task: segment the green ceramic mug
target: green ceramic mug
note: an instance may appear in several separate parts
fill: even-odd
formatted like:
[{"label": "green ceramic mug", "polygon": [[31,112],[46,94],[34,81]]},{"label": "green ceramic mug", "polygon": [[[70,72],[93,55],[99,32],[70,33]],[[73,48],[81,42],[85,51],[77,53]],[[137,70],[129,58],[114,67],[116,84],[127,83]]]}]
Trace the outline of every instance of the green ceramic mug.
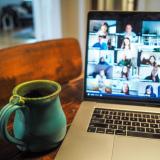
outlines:
[{"label": "green ceramic mug", "polygon": [[[16,144],[18,148],[22,151],[26,151],[37,152],[45,151],[55,147],[62,141],[66,133],[66,118],[61,105],[59,97],[59,94],[61,90],[61,86],[57,83],[53,81],[47,80],[35,80],[33,81],[25,82],[20,84],[14,88],[12,97],[10,99],[9,103],[1,109],[0,114],[0,134],[4,140]],[[7,129],[7,124],[9,120],[10,116],[14,111],[15,113],[13,128],[13,135],[10,134]]]}]

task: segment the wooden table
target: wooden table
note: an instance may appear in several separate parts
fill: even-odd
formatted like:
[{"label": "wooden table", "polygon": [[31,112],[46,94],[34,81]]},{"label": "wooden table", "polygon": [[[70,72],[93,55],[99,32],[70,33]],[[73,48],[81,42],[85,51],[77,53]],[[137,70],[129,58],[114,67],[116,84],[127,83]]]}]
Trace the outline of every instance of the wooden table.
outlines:
[{"label": "wooden table", "polygon": [[[82,95],[83,81],[82,76],[78,77],[78,78],[71,81],[67,84],[62,87],[62,91],[60,95],[61,100],[64,112],[65,112],[67,118],[67,122],[69,125],[72,121],[79,107],[82,100]],[[54,159],[59,148],[59,147],[48,152],[44,153],[31,153],[21,152],[17,149],[15,145],[9,143],[2,140],[0,140],[0,160],[52,160]],[[11,128],[11,124],[10,123],[9,128]]]}]

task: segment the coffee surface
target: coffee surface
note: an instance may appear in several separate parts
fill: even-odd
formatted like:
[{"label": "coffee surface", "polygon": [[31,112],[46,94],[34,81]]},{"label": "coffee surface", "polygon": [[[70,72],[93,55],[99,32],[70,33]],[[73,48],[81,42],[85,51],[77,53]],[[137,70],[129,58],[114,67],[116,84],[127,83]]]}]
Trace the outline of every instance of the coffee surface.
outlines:
[{"label": "coffee surface", "polygon": [[42,88],[44,89],[35,89],[30,91],[24,95],[24,97],[29,98],[37,98],[47,96],[53,93],[54,92],[49,90]]}]

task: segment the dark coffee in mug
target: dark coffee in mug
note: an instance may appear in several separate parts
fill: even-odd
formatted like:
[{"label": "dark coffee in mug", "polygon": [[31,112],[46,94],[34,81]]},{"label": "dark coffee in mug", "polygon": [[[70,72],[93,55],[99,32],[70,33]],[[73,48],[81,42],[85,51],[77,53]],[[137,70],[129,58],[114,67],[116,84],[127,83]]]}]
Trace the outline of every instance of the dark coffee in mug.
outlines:
[{"label": "dark coffee in mug", "polygon": [[38,89],[30,90],[29,92],[24,95],[22,95],[26,98],[35,98],[44,97],[49,95],[53,93],[53,91],[50,91],[44,88],[40,88]]}]

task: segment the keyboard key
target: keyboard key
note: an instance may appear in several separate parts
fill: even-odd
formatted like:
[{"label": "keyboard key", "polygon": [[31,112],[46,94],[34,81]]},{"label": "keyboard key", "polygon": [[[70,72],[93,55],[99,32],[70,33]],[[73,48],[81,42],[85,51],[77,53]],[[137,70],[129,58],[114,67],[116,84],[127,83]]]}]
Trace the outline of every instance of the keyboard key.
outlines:
[{"label": "keyboard key", "polygon": [[121,120],[129,120],[129,117],[122,117]]},{"label": "keyboard key", "polygon": [[87,132],[95,132],[96,130],[96,128],[92,127],[88,127]]},{"label": "keyboard key", "polygon": [[160,123],[160,120],[156,120],[156,123]]},{"label": "keyboard key", "polygon": [[133,113],[130,113],[129,116],[132,117],[133,117]]},{"label": "keyboard key", "polygon": [[102,114],[106,114],[107,111],[106,110],[102,110]]},{"label": "keyboard key", "polygon": [[96,114],[98,113],[94,114],[93,114],[92,118],[103,118],[105,116],[101,114]]},{"label": "keyboard key", "polygon": [[140,126],[140,123],[138,122],[132,122],[132,125],[135,126]]},{"label": "keyboard key", "polygon": [[146,119],[144,118],[139,118],[139,122],[146,122]]},{"label": "keyboard key", "polygon": [[147,122],[151,123],[155,123],[155,120],[153,119],[147,119]]},{"label": "keyboard key", "polygon": [[137,118],[138,116],[138,114],[136,113],[134,113],[133,117]]},{"label": "keyboard key", "polygon": [[106,133],[109,134],[114,134],[114,130],[112,129],[106,129]]},{"label": "keyboard key", "polygon": [[150,127],[154,128],[158,128],[158,124],[150,124]]},{"label": "keyboard key", "polygon": [[126,135],[126,131],[124,130],[116,130],[115,133],[117,135]]},{"label": "keyboard key", "polygon": [[129,119],[132,121],[137,121],[138,119],[133,117]]},{"label": "keyboard key", "polygon": [[117,112],[113,112],[113,115],[117,115]]},{"label": "keyboard key", "polygon": [[91,123],[104,123],[105,121],[105,119],[91,119]]},{"label": "keyboard key", "polygon": [[123,121],[123,125],[131,125],[131,122],[129,121]]},{"label": "keyboard key", "polygon": [[120,116],[113,116],[113,119],[120,120]]},{"label": "keyboard key", "polygon": [[128,125],[127,130],[134,131],[136,130],[135,127],[129,126]]},{"label": "keyboard key", "polygon": [[112,129],[117,129],[117,125],[109,125],[109,128]]},{"label": "keyboard key", "polygon": [[155,129],[156,133],[160,134],[160,129]]},{"label": "keyboard key", "polygon": [[120,126],[122,125],[118,126],[118,129],[121,130],[126,130],[126,126]]},{"label": "keyboard key", "polygon": [[143,118],[150,118],[150,115],[146,114],[143,114]]},{"label": "keyboard key", "polygon": [[114,124],[122,124],[122,121],[118,120],[116,120],[115,119]]},{"label": "keyboard key", "polygon": [[110,110],[109,115],[113,115],[113,111],[111,111]]},{"label": "keyboard key", "polygon": [[108,124],[98,123],[91,123],[90,122],[89,127],[97,127],[104,128],[108,128]]},{"label": "keyboard key", "polygon": [[137,131],[141,132],[145,132],[145,128],[141,127],[137,127]]},{"label": "keyboard key", "polygon": [[110,123],[113,124],[113,120],[108,119],[104,122],[106,123]]},{"label": "keyboard key", "polygon": [[96,133],[105,133],[105,128],[97,128]]},{"label": "keyboard key", "polygon": [[149,127],[149,124],[147,123],[141,123],[141,126],[144,127]]},{"label": "keyboard key", "polygon": [[137,114],[140,119],[142,116],[141,114]]},{"label": "keyboard key", "polygon": [[96,113],[100,114],[101,113],[101,109],[99,109],[95,108],[94,113]]},{"label": "keyboard key", "polygon": [[152,128],[146,128],[146,132],[154,133],[154,129]]},{"label": "keyboard key", "polygon": [[109,115],[105,115],[105,118],[108,119],[112,119],[112,116]]}]

